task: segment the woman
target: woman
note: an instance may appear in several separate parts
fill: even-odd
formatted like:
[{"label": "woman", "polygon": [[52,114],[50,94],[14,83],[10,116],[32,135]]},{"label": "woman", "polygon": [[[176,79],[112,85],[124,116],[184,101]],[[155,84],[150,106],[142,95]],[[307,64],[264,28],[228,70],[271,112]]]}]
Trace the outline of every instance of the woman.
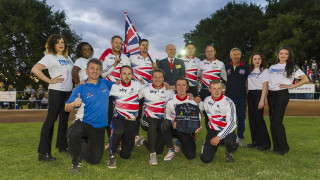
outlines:
[{"label": "woman", "polygon": [[254,148],[257,146],[257,150],[266,150],[270,148],[271,144],[270,139],[266,125],[263,117],[265,100],[268,88],[268,73],[267,64],[261,53],[255,53],[252,55],[251,62],[249,68],[250,73],[248,77],[248,93],[247,100],[248,104],[249,122],[251,134],[252,143],[247,145],[248,148]]},{"label": "woman", "polygon": [[[274,149],[273,152],[279,155],[283,155],[289,151],[289,146],[287,142],[285,130],[283,123],[283,119],[286,107],[289,101],[289,94],[288,89],[296,88],[304,84],[309,81],[307,77],[302,70],[298,68],[295,64],[294,59],[295,59],[292,51],[289,47],[281,47],[276,53],[278,64],[272,65],[269,69],[269,83],[268,100],[269,106],[270,126]],[[295,77],[301,79],[298,83],[292,84]]]},{"label": "woman", "polygon": [[72,70],[72,77],[75,84],[79,84],[81,80],[85,80],[88,77],[85,71],[88,62],[91,58],[94,52],[92,47],[89,43],[85,42],[82,42],[77,46],[75,54],[76,60]]},{"label": "woman", "polygon": [[[68,152],[68,146],[66,132],[67,132],[68,122],[69,113],[65,112],[64,109],[65,103],[68,99],[71,93],[73,85],[72,84],[71,69],[72,71],[73,64],[68,54],[68,49],[66,40],[63,36],[56,34],[51,34],[46,43],[46,54],[32,69],[32,73],[36,75],[40,79],[48,83],[49,83],[48,90],[49,88],[49,107],[47,117],[42,127],[39,146],[38,149],[39,157],[38,155],[39,162],[40,160],[47,161],[52,161],[57,159],[51,156],[51,144],[53,133],[54,123],[59,114],[59,122],[56,145],[60,152]],[[43,74],[42,69],[48,69],[50,78]]]}]

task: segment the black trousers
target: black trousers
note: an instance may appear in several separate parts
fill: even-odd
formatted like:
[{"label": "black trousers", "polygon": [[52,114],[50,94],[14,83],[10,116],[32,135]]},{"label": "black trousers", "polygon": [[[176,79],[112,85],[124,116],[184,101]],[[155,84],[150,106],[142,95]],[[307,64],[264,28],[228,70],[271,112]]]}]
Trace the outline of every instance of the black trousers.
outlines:
[{"label": "black trousers", "polygon": [[164,119],[158,119],[147,117],[143,117],[144,121],[148,124],[148,126],[144,126],[142,123],[142,126],[141,126],[144,131],[147,131],[148,139],[148,141],[144,141],[144,145],[149,149],[150,153],[152,153],[156,152],[157,154],[161,154],[163,151],[165,143],[164,140],[161,128],[161,124],[163,120]]},{"label": "black trousers", "polygon": [[113,116],[114,107],[113,102],[114,98],[111,96],[109,96],[108,112],[108,123],[107,130],[108,138],[110,138],[111,132],[111,124]]},{"label": "black trousers", "polygon": [[162,122],[162,130],[165,142],[167,146],[168,149],[173,148],[172,139],[172,137],[174,137],[178,139],[180,141],[183,154],[184,154],[187,159],[194,159],[196,155],[196,145],[194,140],[192,136],[192,134],[186,134],[173,129],[172,124],[170,120],[164,119]]},{"label": "black trousers", "polygon": [[67,92],[54,90],[50,89],[49,92],[49,107],[47,116],[45,121],[42,127],[39,146],[38,149],[38,153],[51,153],[51,145],[54,127],[54,124],[59,114],[59,122],[57,136],[56,144],[56,148],[66,148],[68,147],[67,138],[67,132],[68,124],[69,112],[65,112],[65,103],[68,99],[71,93],[72,92]]},{"label": "black trousers", "polygon": [[198,95],[198,87],[196,86],[189,86],[189,90],[188,88],[187,93],[190,93],[195,97],[199,96]]},{"label": "black trousers", "polygon": [[226,146],[227,152],[231,153],[235,151],[238,147],[238,145],[236,142],[236,137],[237,137],[234,131],[226,136],[226,137],[222,139],[218,145],[218,146],[213,146],[210,142],[210,140],[216,136],[217,136],[220,131],[212,130],[213,129],[208,129],[207,133],[206,138],[202,146],[202,149],[200,154],[200,158],[202,162],[206,163],[210,163],[213,159],[217,150],[219,145],[221,144],[221,142]]},{"label": "black trousers", "polygon": [[[208,89],[201,89],[199,94],[201,99],[203,100],[201,101],[204,101],[206,97],[211,96],[211,94]],[[209,129],[209,125],[208,124],[209,120],[207,115],[205,111],[203,111],[203,113],[205,117],[205,125],[207,130]]]},{"label": "black trousers", "polygon": [[144,98],[143,98],[139,100],[139,106],[138,115],[136,119],[136,135],[139,135],[140,124],[142,123],[140,123],[142,116],[142,111],[144,100]]},{"label": "black trousers", "polygon": [[264,109],[258,109],[258,105],[260,101],[261,98],[262,90],[249,90],[247,98],[249,119],[249,122],[251,134],[252,143],[255,144],[260,147],[270,148],[271,144],[270,139],[264,118],[263,113],[264,113]]},{"label": "black trousers", "polygon": [[268,94],[269,111],[270,121],[270,126],[273,143],[274,150],[286,153],[290,150],[286,137],[285,128],[283,124],[283,120],[285,111],[288,103],[289,101],[289,94],[287,89],[283,90],[275,91],[269,91]]},{"label": "black trousers", "polygon": [[73,124],[70,125],[67,136],[68,138],[68,142],[72,158],[72,161],[73,165],[78,165],[76,164],[80,163],[82,158],[87,162],[92,164],[96,164],[100,163],[101,160],[103,155],[104,149],[105,132],[105,128],[95,128],[92,126],[79,120],[75,120]]},{"label": "black trousers", "polygon": [[109,142],[109,150],[110,154],[114,154],[117,152],[117,148],[119,145],[120,141],[122,142],[120,154],[120,157],[124,159],[128,159],[130,156],[135,144],[135,135],[136,121],[131,121],[120,117],[115,117],[117,118],[113,118],[112,122],[113,124],[113,128],[111,131],[111,136]]}]

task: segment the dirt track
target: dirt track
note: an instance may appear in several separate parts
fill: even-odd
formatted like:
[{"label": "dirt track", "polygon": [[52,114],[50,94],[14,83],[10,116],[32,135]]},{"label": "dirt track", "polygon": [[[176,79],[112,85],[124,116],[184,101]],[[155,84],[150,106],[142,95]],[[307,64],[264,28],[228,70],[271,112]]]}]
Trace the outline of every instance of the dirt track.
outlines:
[{"label": "dirt track", "polygon": [[[47,110],[0,110],[0,123],[26,122],[40,122],[45,120],[47,114]],[[290,100],[285,115],[288,116],[320,116],[320,101],[318,100]],[[73,121],[75,116],[74,117],[75,111],[74,111],[69,114],[71,115],[70,116],[69,121]],[[266,107],[265,110],[265,115],[268,116],[268,107]]]}]

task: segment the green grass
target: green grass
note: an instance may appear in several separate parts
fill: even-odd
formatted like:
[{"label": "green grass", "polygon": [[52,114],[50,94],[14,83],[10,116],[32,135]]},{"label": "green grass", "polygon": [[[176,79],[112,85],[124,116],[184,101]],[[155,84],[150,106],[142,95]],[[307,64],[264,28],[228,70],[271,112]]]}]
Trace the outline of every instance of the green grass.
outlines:
[{"label": "green grass", "polygon": [[[320,179],[320,127],[320,117],[286,117],[284,122],[286,129],[288,142],[291,149],[289,153],[283,156],[272,154],[271,150],[262,152],[257,150],[240,147],[234,154],[235,164],[227,164],[225,160],[225,147],[220,146],[213,162],[208,164],[203,164],[199,158],[200,149],[206,133],[204,129],[197,135],[197,157],[193,160],[187,160],[181,152],[177,153],[171,162],[164,162],[163,158],[167,151],[158,156],[159,166],[151,166],[148,164],[149,158],[149,151],[144,147],[135,147],[130,159],[126,160],[117,157],[117,169],[108,169],[107,165],[108,155],[106,151],[100,164],[96,165],[91,165],[85,162],[82,163],[81,173],[75,175],[70,174],[69,170],[71,166],[71,159],[69,155],[58,153],[57,149],[53,148],[52,153],[58,160],[54,162],[39,162],[37,159],[37,149],[42,123],[35,122],[31,123],[16,123],[0,124],[0,179],[105,179],[217,179],[215,178],[224,179]],[[250,143],[250,134],[247,122],[245,145]],[[53,147],[55,146],[57,124],[56,123],[53,143]],[[141,130],[142,134],[146,136],[146,133]],[[268,117],[265,121],[269,122]]]}]

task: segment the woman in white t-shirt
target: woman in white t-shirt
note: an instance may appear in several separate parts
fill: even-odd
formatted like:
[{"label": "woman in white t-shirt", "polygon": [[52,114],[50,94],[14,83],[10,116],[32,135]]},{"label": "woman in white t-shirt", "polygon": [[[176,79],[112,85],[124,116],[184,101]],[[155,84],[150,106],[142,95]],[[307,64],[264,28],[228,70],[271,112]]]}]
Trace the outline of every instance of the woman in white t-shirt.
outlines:
[{"label": "woman in white t-shirt", "polygon": [[247,145],[248,148],[254,148],[257,146],[257,150],[265,150],[270,149],[271,145],[270,139],[265,121],[263,116],[264,110],[265,101],[268,89],[268,73],[267,64],[261,53],[254,53],[251,58],[251,62],[249,68],[250,73],[248,77],[248,94],[247,98],[248,106],[249,122],[251,134],[252,143]]},{"label": "woman in white t-shirt", "polygon": [[[270,126],[274,149],[273,152],[279,155],[283,155],[290,150],[286,137],[285,128],[283,124],[283,119],[286,107],[289,101],[289,94],[288,89],[296,88],[304,84],[309,81],[307,77],[302,70],[295,65],[294,58],[292,51],[289,47],[281,47],[276,53],[278,64],[272,65],[269,69],[269,86],[268,97],[270,124]],[[293,83],[294,78],[298,79],[302,79],[298,83],[294,84]]]},{"label": "woman in white t-shirt", "polygon": [[[32,73],[36,75],[40,79],[48,83],[49,83],[48,90],[49,88],[49,107],[47,116],[45,121],[42,127],[38,152],[39,153],[38,160],[49,161],[57,160],[51,154],[51,143],[53,134],[54,124],[59,114],[59,122],[56,145],[60,152],[68,152],[68,146],[66,133],[67,133],[69,113],[64,110],[65,103],[68,99],[71,93],[73,87],[72,80],[71,71],[73,66],[73,62],[68,55],[68,49],[66,40],[63,36],[56,34],[51,34],[46,43],[46,54],[32,69]],[[51,77],[47,77],[42,71],[44,69],[48,69],[49,75]]]},{"label": "woman in white t-shirt", "polygon": [[72,70],[72,77],[75,84],[78,84],[81,83],[79,82],[88,78],[87,74],[85,71],[88,62],[92,57],[94,51],[91,45],[87,42],[81,42],[77,47],[75,53],[76,60]]}]

